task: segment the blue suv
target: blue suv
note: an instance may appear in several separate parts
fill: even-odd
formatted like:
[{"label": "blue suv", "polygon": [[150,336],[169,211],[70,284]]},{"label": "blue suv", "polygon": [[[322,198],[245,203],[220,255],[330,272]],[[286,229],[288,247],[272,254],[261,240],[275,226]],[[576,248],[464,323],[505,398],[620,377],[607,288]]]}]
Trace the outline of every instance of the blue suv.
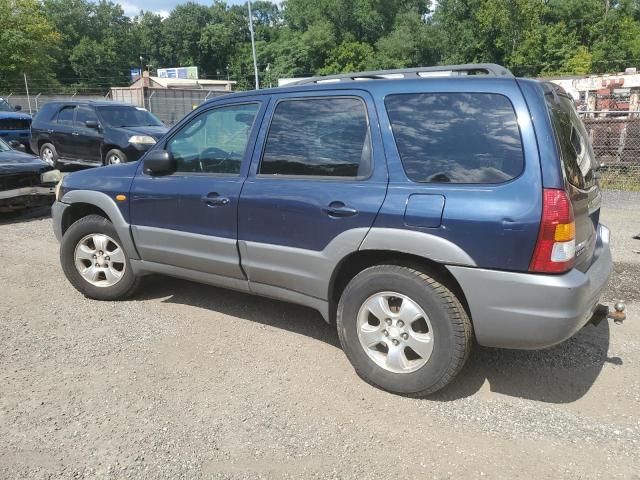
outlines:
[{"label": "blue suv", "polygon": [[327,322],[335,323],[343,349],[361,378],[388,391],[411,395],[429,395],[447,385],[463,367],[473,343],[495,347],[539,350],[570,338],[593,317],[612,268],[608,229],[599,223],[600,197],[592,148],[570,97],[551,83],[517,78],[498,65],[462,65],[312,78],[284,88],[235,93],[206,102],[176,125],[138,162],[73,173],[62,180],[53,209],[54,230],[61,243],[61,264],[70,283],[89,298],[114,301],[131,295],[144,275],[159,273],[306,305],[320,312]]},{"label": "blue suv", "polygon": [[0,139],[8,143],[22,144],[28,152],[29,150],[30,127],[32,119],[30,115],[21,112],[22,107],[18,105],[14,107],[6,100],[0,97]]}]

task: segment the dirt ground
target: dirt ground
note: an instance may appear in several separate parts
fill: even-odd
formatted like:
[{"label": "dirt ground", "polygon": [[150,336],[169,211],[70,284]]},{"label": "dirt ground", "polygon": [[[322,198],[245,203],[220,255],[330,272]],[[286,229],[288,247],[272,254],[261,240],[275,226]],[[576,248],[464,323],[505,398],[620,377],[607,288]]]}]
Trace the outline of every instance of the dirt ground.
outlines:
[{"label": "dirt ground", "polygon": [[623,326],[605,323],[584,328],[576,337],[553,349],[536,352],[476,348],[460,377],[447,389],[431,399],[409,399],[379,391],[358,379],[339,347],[336,332],[310,309],[164,277],[147,278],[140,293],[127,302],[103,303],[85,299],[68,284],[61,271],[50,219],[34,213],[0,218],[0,478],[172,478],[306,478],[366,479],[373,478],[536,478],[640,478],[640,253],[640,242],[630,238],[640,232],[640,195],[607,191],[601,220],[612,228],[616,273],[603,300],[627,300],[628,320]]}]

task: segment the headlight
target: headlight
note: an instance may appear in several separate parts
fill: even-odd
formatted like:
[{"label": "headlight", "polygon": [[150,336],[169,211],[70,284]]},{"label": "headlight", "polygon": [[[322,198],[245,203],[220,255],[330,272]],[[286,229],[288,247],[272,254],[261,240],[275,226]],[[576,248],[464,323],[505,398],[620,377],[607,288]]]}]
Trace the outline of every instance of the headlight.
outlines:
[{"label": "headlight", "polygon": [[156,143],[156,141],[153,137],[145,135],[134,135],[129,138],[129,143],[138,144],[148,145],[152,145]]},{"label": "headlight", "polygon": [[59,182],[62,178],[62,176],[59,170],[50,170],[41,174],[41,183],[54,183]]}]

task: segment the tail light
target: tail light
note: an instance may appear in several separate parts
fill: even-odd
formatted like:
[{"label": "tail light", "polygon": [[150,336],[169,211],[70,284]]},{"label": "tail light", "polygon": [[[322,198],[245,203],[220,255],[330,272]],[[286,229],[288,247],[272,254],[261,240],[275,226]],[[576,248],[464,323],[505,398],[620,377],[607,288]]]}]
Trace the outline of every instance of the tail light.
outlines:
[{"label": "tail light", "polygon": [[575,261],[575,223],[572,205],[565,191],[557,189],[543,189],[543,208],[540,229],[536,245],[529,269],[531,272],[546,273],[562,273],[571,269]]}]

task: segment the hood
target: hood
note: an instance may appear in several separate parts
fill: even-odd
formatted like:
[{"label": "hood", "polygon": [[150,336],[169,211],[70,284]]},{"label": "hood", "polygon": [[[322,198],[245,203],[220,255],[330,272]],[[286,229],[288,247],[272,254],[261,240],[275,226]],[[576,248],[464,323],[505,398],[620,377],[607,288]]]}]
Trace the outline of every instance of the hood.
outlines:
[{"label": "hood", "polygon": [[20,173],[39,173],[53,169],[53,167],[36,156],[15,150],[10,150],[5,152],[0,152],[0,175]]},{"label": "hood", "polygon": [[98,185],[101,183],[108,183],[112,179],[123,179],[127,178],[132,179],[135,175],[140,161],[133,161],[120,164],[103,167],[80,170],[70,173],[65,174],[64,181],[64,185],[72,185],[73,187],[75,181],[85,182],[89,179],[95,179]]},{"label": "hood", "polygon": [[20,112],[8,112],[0,111],[0,119],[10,119],[27,120],[31,120],[31,116],[27,114]]},{"label": "hood", "polygon": [[158,140],[167,133],[169,129],[163,126],[142,126],[138,127],[120,127],[116,129],[131,136],[134,135],[147,135],[152,137],[156,140]]}]

